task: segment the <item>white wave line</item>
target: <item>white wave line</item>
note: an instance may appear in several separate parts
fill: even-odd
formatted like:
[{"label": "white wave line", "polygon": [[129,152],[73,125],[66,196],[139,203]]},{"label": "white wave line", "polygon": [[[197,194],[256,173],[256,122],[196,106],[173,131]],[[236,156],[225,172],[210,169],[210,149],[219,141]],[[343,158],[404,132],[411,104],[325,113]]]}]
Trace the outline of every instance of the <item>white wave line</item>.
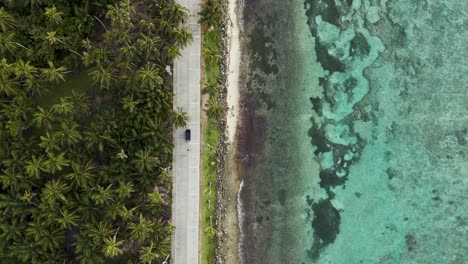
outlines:
[{"label": "white wave line", "polygon": [[240,264],[244,264],[245,263],[243,259],[243,250],[242,252],[244,237],[245,235],[243,231],[244,223],[245,219],[245,215],[243,211],[243,206],[241,198],[241,193],[244,184],[243,179],[240,184],[238,193],[237,198],[237,207],[238,219],[239,233],[238,252],[240,263]]}]

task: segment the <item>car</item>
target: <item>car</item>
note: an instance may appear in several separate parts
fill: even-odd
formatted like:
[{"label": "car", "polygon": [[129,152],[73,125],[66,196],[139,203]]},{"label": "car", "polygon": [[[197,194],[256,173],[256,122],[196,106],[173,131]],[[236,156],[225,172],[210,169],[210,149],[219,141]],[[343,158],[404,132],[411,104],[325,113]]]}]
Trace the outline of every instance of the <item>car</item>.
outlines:
[{"label": "car", "polygon": [[186,129],[185,132],[185,141],[188,142],[191,140],[191,131],[190,129]]}]

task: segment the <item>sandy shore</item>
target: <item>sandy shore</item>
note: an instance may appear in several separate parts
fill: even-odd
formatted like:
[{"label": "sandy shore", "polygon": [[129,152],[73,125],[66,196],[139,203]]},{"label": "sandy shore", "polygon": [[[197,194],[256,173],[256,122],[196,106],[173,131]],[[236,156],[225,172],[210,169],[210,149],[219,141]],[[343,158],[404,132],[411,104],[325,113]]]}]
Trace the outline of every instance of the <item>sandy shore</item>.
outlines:
[{"label": "sandy shore", "polygon": [[227,120],[227,129],[228,139],[231,144],[235,141],[234,140],[237,125],[239,108],[239,78],[240,56],[240,42],[239,35],[240,31],[238,22],[239,20],[237,14],[237,0],[228,0],[228,14],[229,22],[226,29],[228,46],[227,77],[227,105],[228,109]]},{"label": "sandy shore", "polygon": [[238,13],[237,0],[228,0],[223,3],[226,14],[224,24],[225,28],[224,35],[225,39],[224,43],[226,52],[225,67],[226,107],[227,107],[225,132],[226,146],[224,170],[221,176],[222,186],[220,196],[221,205],[218,207],[219,233],[219,241],[217,253],[217,263],[222,263],[233,264],[240,263],[238,251],[239,241],[239,234],[237,208],[237,197],[240,184],[238,177],[235,159],[236,155],[236,138],[239,114],[239,100],[240,96],[239,89],[239,79],[241,54],[240,43],[240,31]]}]

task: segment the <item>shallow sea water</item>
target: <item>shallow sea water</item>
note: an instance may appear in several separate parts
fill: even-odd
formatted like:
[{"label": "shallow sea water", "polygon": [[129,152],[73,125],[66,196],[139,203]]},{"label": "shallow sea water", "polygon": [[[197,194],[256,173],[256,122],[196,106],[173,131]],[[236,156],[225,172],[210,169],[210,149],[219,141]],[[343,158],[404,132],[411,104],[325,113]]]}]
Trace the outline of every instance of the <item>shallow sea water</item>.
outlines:
[{"label": "shallow sea water", "polygon": [[238,159],[243,165],[244,186],[240,195],[244,210],[242,255],[245,263],[463,263],[468,263],[468,213],[468,67],[465,61],[468,56],[468,1],[415,1],[397,0],[351,1],[315,0],[297,1],[245,0],[243,43],[244,54],[241,86],[243,121]]}]

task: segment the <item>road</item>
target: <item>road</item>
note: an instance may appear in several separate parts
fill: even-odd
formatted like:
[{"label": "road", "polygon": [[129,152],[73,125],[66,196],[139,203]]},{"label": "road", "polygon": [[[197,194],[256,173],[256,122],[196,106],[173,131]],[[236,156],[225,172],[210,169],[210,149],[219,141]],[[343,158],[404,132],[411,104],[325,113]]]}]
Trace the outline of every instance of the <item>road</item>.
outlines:
[{"label": "road", "polygon": [[190,12],[189,27],[193,36],[193,41],[186,48],[181,51],[181,57],[175,60],[173,73],[174,81],[174,108],[180,107],[188,113],[189,118],[187,128],[191,130],[191,142],[185,142],[184,132],[186,128],[179,128],[174,131],[174,141],[175,145],[173,157],[173,204],[172,219],[175,229],[172,239],[172,251],[171,264],[199,264],[199,206],[200,190],[199,186],[200,172],[199,166],[200,162],[200,64],[201,44],[199,18],[200,0],[177,0],[178,3],[186,7]]}]

